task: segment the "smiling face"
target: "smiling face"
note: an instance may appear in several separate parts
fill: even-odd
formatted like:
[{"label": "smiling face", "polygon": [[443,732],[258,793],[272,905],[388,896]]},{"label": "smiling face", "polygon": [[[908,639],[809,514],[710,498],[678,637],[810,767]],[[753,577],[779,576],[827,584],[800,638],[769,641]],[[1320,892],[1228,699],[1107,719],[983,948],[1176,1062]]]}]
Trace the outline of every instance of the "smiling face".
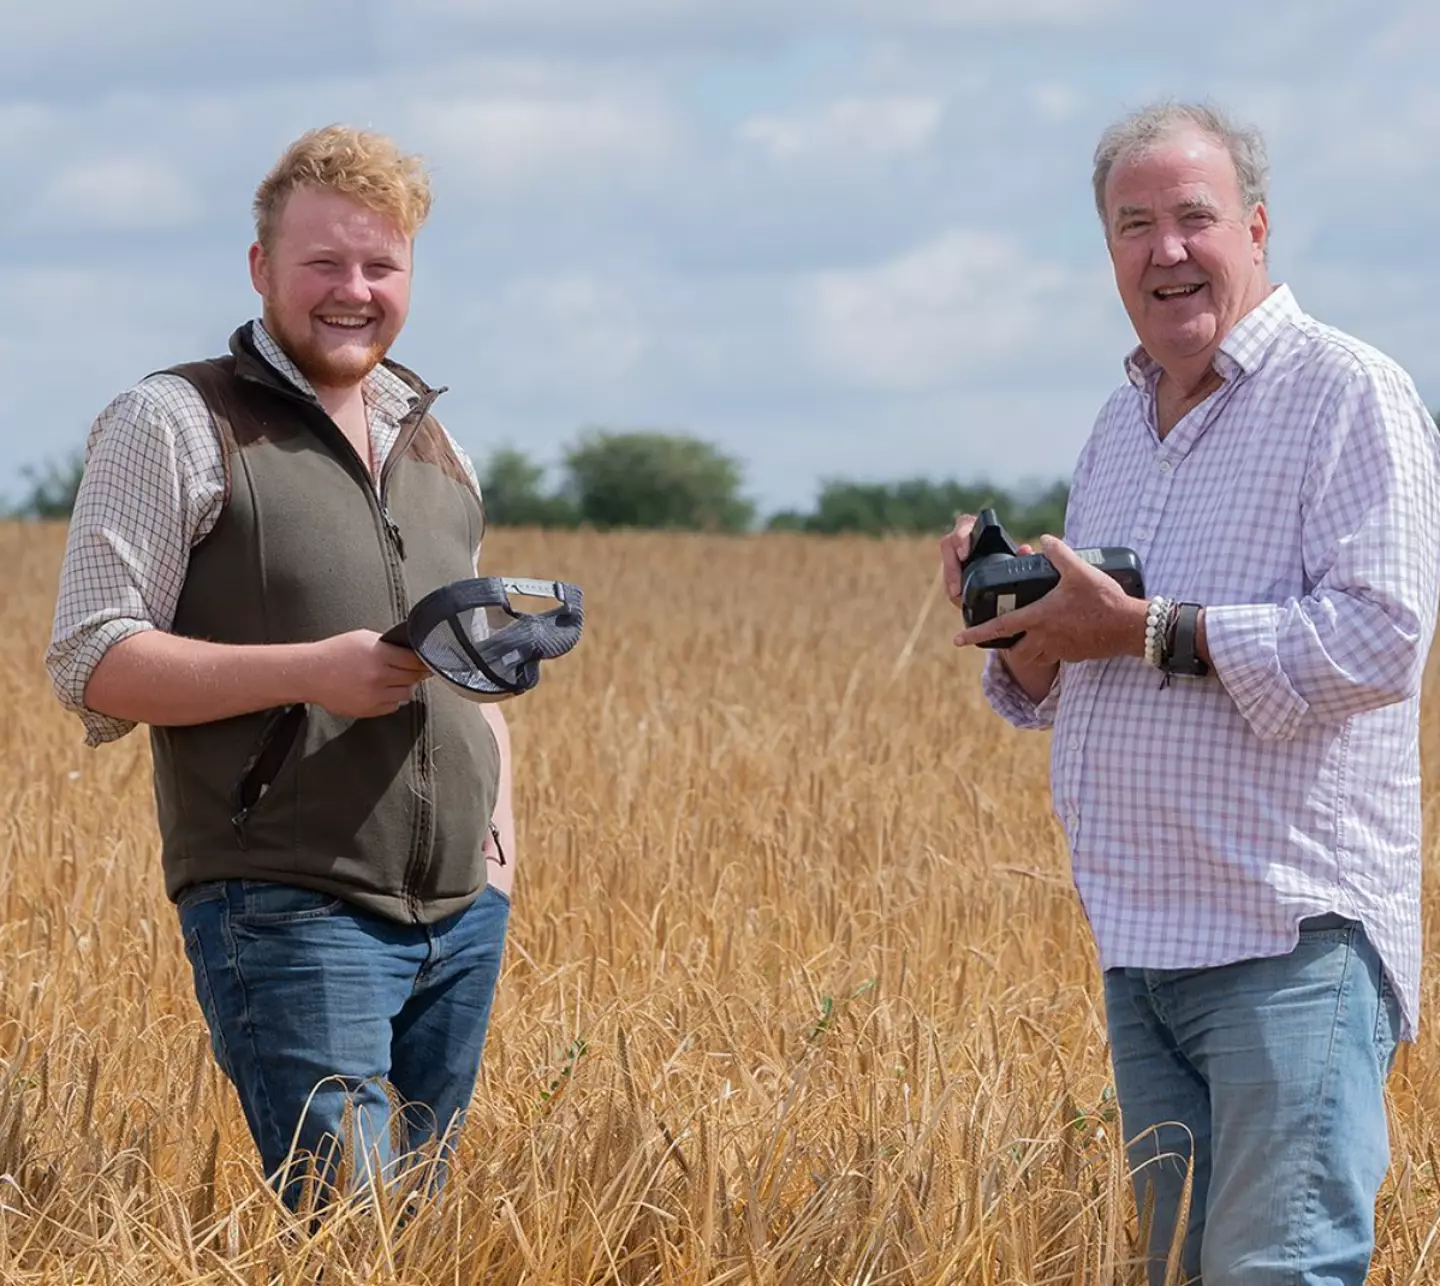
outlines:
[{"label": "smiling face", "polygon": [[1265,254],[1268,220],[1263,203],[1247,210],[1231,156],[1220,141],[1198,129],[1186,129],[1116,162],[1105,186],[1107,240],[1119,293],[1142,346],[1162,367],[1188,381],[1208,367],[1219,344],[1237,322],[1270,294]]},{"label": "smiling face", "polygon": [[391,220],[347,196],[311,187],[299,187],[287,197],[267,246],[257,242],[250,250],[251,282],[264,301],[264,325],[316,389],[346,389],[359,383],[381,361],[404,325],[409,307],[413,243]]}]

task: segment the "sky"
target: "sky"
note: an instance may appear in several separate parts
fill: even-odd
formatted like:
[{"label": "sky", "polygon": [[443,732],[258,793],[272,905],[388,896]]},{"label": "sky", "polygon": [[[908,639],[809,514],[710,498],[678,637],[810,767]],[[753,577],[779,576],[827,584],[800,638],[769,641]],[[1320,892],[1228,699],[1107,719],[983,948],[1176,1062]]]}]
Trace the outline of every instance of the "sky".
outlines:
[{"label": "sky", "polygon": [[289,142],[309,127],[338,121],[383,131],[427,160],[436,206],[418,241],[412,315],[392,354],[447,391],[436,411],[477,461],[507,445],[554,469],[585,428],[678,430],[707,440],[743,463],[746,492],[763,511],[809,507],[824,479],[985,478],[1010,487],[1066,476],[1135,339],[1115,291],[1089,184],[1094,141],[1114,117],[1159,97],[1209,98],[1264,131],[1271,157],[1271,271],[1310,313],[1383,349],[1407,368],[1430,405],[1440,405],[1437,214],[1440,203],[1440,7],[1431,0],[1216,0],[1199,7],[1110,0],[255,0],[235,6],[179,0],[0,0],[0,497],[20,495],[23,471],[79,447],[94,416],[119,392],[159,367],[223,352],[231,330],[260,310],[246,271],[253,188]]}]

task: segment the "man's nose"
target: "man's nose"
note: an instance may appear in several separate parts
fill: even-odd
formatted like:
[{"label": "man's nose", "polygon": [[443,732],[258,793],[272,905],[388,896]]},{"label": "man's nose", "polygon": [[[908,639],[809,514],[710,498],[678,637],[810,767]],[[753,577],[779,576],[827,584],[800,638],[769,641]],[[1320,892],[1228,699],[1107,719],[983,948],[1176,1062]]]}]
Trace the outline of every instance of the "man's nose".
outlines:
[{"label": "man's nose", "polygon": [[1176,229],[1159,229],[1155,235],[1152,246],[1152,263],[1158,266],[1173,266],[1184,261],[1188,256],[1188,250],[1183,236]]},{"label": "man's nose", "polygon": [[334,292],[340,300],[367,303],[371,294],[362,265],[356,265],[341,273]]}]

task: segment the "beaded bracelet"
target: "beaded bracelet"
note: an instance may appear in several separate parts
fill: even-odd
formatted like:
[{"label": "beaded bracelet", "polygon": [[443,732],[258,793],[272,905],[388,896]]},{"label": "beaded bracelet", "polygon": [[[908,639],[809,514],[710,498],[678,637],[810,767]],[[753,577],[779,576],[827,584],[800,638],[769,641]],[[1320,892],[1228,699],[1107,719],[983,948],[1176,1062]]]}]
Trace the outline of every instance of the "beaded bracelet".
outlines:
[{"label": "beaded bracelet", "polygon": [[1146,614],[1146,632],[1144,658],[1148,664],[1160,669],[1163,661],[1166,641],[1166,630],[1172,606],[1171,600],[1157,595],[1148,602]]}]

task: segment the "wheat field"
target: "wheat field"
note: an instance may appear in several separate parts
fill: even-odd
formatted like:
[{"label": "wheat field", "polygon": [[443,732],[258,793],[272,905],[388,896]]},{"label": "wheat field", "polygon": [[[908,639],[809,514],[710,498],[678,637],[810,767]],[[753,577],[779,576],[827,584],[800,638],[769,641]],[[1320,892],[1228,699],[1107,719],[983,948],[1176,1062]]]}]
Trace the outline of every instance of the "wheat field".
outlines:
[{"label": "wheat field", "polygon": [[[172,910],[161,892],[144,734],[92,752],[51,696],[41,664],[65,534],[58,526],[0,526],[0,1221],[0,1281],[7,1283],[691,1283],[1089,1283],[1133,1282],[1136,1232],[1108,1075],[1096,963],[1047,803],[1047,738],[1010,731],[979,698],[977,657],[950,646],[956,616],[937,591],[934,541],[492,532],[486,570],[576,580],[586,589],[587,637],[532,693],[511,705],[520,837],[516,902],[481,1080],[445,1193],[407,1216],[382,1192],[314,1228],[289,1217],[262,1184],[235,1096],[212,1063]],[[1381,1198],[1375,1282],[1439,1282],[1440,970],[1429,970],[1421,1042],[1402,1050],[1391,1084],[1394,1164]],[[1440,747],[1433,666],[1424,729],[1427,770]],[[1440,793],[1429,771],[1425,805],[1432,856]],[[1440,934],[1434,878],[1426,885],[1426,943]]]}]

